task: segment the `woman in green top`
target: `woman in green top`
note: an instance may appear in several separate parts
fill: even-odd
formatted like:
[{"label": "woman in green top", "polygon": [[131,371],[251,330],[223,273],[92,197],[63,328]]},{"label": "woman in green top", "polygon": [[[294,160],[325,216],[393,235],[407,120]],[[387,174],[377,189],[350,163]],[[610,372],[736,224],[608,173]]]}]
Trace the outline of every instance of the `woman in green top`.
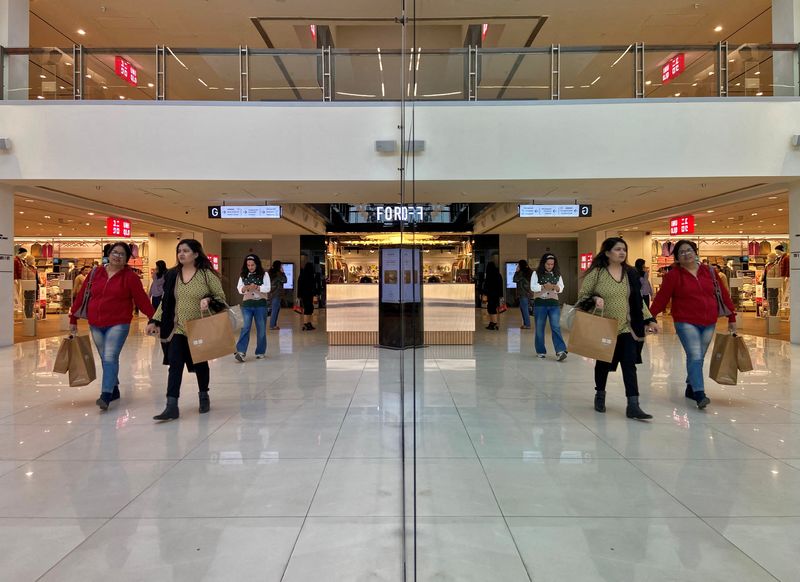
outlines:
[{"label": "woman in green top", "polygon": [[609,372],[616,370],[617,364],[621,365],[624,385],[628,402],[626,412],[627,417],[640,420],[651,419],[652,415],[646,413],[639,407],[639,394],[636,364],[641,362],[641,352],[645,333],[657,333],[659,328],[644,302],[641,293],[641,285],[638,274],[626,261],[628,248],[623,238],[614,237],[605,240],[584,277],[577,303],[587,300],[593,300],[595,308],[606,317],[616,319],[618,323],[616,348],[611,363],[595,361],[595,411],[605,412],[606,383]]},{"label": "woman in green top", "polygon": [[200,243],[193,239],[184,239],[178,243],[176,251],[178,264],[165,275],[164,291],[161,303],[147,327],[147,334],[160,336],[164,353],[164,364],[169,366],[167,389],[167,406],[161,414],[154,416],[154,420],[171,420],[179,417],[178,403],[184,366],[196,374],[199,390],[199,413],[207,413],[210,409],[209,389],[210,375],[208,362],[193,363],[184,326],[188,321],[199,318],[202,310],[207,310],[211,299],[224,302],[225,296],[218,276]]}]

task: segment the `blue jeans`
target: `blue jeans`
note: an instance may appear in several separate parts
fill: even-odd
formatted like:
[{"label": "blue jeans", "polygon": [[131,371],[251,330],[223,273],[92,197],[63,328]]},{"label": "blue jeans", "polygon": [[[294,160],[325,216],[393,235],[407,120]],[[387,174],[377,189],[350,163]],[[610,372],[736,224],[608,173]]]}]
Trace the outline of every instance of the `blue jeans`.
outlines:
[{"label": "blue jeans", "polygon": [[277,321],[281,306],[281,297],[273,297],[271,300],[271,309],[270,328],[275,328],[277,325]]},{"label": "blue jeans", "polygon": [[522,314],[523,322],[524,327],[530,327],[530,322],[529,301],[528,297],[524,296],[520,296],[519,299],[520,305],[520,309]]},{"label": "blue jeans", "polygon": [[534,305],[535,331],[535,349],[537,354],[546,354],[545,337],[545,330],[547,322],[549,319],[551,330],[552,340],[556,353],[562,352],[566,352],[566,345],[563,339],[560,327],[560,307],[556,305],[551,306],[543,305]]},{"label": "blue jeans", "polygon": [[130,323],[105,327],[98,327],[90,326],[90,331],[101,360],[103,373],[101,388],[102,393],[112,393],[114,388],[119,385],[119,358],[121,350],[129,333]]},{"label": "blue jeans", "polygon": [[239,339],[236,346],[237,352],[246,353],[249,343],[251,327],[254,319],[256,325],[257,347],[256,345],[255,355],[264,355],[267,349],[266,326],[266,306],[258,307],[242,307],[241,309],[243,316],[243,325]]},{"label": "blue jeans", "polygon": [[715,332],[716,325],[703,326],[682,322],[675,322],[676,331],[686,355],[687,378],[686,382],[691,385],[694,392],[704,392],[704,383],[703,368],[704,358]]}]

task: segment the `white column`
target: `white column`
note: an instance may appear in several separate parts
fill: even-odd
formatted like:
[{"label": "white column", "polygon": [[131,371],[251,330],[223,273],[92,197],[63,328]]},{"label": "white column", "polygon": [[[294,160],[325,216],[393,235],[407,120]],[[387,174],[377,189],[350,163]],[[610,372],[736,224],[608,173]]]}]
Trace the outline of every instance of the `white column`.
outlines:
[{"label": "white column", "polygon": [[578,274],[581,275],[580,266],[580,255],[591,253],[593,256],[597,254],[603,242],[606,238],[606,231],[602,230],[586,230],[578,233],[578,257],[579,261],[578,268]]},{"label": "white column", "polygon": [[790,277],[789,286],[791,315],[790,320],[790,338],[792,343],[800,345],[800,183],[795,183],[790,186],[789,193],[789,232],[790,240],[789,244],[790,260]]},{"label": "white column", "polygon": [[[772,0],[772,42],[778,44],[797,44],[800,40],[800,0]],[[798,55],[784,50],[773,54],[773,71],[774,95],[791,96],[798,96]]]},{"label": "white column", "polygon": [[12,345],[14,332],[14,311],[13,298],[14,294],[13,273],[14,217],[14,200],[12,187],[0,183],[0,347]]},{"label": "white column", "polygon": [[[16,48],[29,46],[29,0],[0,0],[0,45],[7,47],[12,47]],[[14,56],[7,61],[5,71],[4,85],[8,99],[28,99],[28,91],[23,88],[28,87],[28,56]]]}]

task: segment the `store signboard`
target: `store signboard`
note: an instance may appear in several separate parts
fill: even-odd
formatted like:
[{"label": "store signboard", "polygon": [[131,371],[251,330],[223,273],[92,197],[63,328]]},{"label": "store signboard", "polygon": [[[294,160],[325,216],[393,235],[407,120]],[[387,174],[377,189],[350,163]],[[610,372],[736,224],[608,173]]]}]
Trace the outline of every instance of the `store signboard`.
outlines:
[{"label": "store signboard", "polygon": [[579,257],[579,267],[582,272],[587,271],[590,267],[593,260],[593,253],[582,253]]},{"label": "store signboard", "polygon": [[208,206],[208,218],[213,219],[281,219],[281,206],[275,205],[270,205],[252,206]]},{"label": "store signboard", "polygon": [[693,215],[688,215],[671,218],[670,221],[670,236],[678,236],[686,234],[693,234],[695,231],[695,219]]},{"label": "store signboard", "polygon": [[218,255],[212,254],[208,254],[207,256],[211,262],[213,267],[215,271],[219,272],[220,264],[220,256]]},{"label": "store signboard", "polygon": [[662,83],[666,85],[685,71],[685,53],[679,53],[667,61],[662,67]]},{"label": "store signboard", "polygon": [[424,207],[420,205],[416,206],[380,205],[375,208],[375,220],[380,223],[393,222],[398,222],[411,223],[424,221]]},{"label": "store signboard", "polygon": [[592,217],[592,205],[586,204],[551,205],[535,204],[519,205],[519,218],[543,218],[541,217],[554,218]]},{"label": "store signboard", "polygon": [[108,236],[127,238],[131,238],[131,221],[122,218],[112,217],[107,217],[107,229],[106,231]]},{"label": "store signboard", "polygon": [[138,73],[136,68],[127,60],[120,56],[115,56],[115,74],[124,80],[130,85],[134,87],[138,86]]}]

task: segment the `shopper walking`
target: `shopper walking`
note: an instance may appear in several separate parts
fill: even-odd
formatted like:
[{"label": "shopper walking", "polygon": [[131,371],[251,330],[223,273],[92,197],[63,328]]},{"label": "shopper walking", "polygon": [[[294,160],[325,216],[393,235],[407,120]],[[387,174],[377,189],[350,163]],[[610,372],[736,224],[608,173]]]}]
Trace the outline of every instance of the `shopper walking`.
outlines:
[{"label": "shopper walking", "polygon": [[319,296],[320,291],[315,272],[314,265],[311,261],[307,261],[303,267],[299,276],[297,288],[298,296],[301,299],[303,311],[303,325],[302,329],[311,331],[317,329],[312,325],[311,321],[314,310],[314,298]]},{"label": "shopper walking", "polygon": [[81,286],[73,301],[70,316],[70,334],[77,334],[77,319],[75,315],[83,304],[84,297],[88,292],[88,320],[92,337],[101,360],[103,374],[101,384],[101,393],[95,404],[102,410],[107,410],[111,402],[120,398],[119,381],[120,353],[129,334],[134,305],[149,317],[153,316],[154,310],[138,276],[127,264],[132,255],[128,244],[120,242],[112,244],[109,250],[107,265],[93,269]]},{"label": "shopper walking", "polygon": [[150,287],[149,294],[154,309],[157,309],[162,299],[164,288],[164,277],[167,271],[167,267],[165,261],[159,259],[156,263],[156,267]]},{"label": "shopper walking", "polygon": [[210,409],[209,387],[210,377],[208,362],[194,363],[191,356],[185,326],[188,321],[199,318],[202,310],[207,310],[212,299],[224,302],[225,296],[218,276],[200,243],[192,238],[179,241],[176,249],[177,265],[166,273],[162,301],[146,329],[149,334],[160,336],[164,351],[164,364],[169,366],[167,385],[167,406],[161,414],[154,416],[154,420],[170,420],[179,418],[178,402],[184,367],[196,374],[199,391],[199,413],[207,413]]},{"label": "shopper walking", "polygon": [[274,260],[271,268],[268,272],[271,281],[270,296],[271,307],[270,326],[270,330],[279,330],[278,321],[278,316],[281,308],[281,304],[284,294],[284,286],[287,282],[287,278],[283,270],[282,261]]},{"label": "shopper walking", "polygon": [[267,308],[267,301],[266,297],[271,288],[270,277],[264,270],[260,259],[257,255],[251,254],[246,256],[241,269],[237,287],[239,293],[243,295],[243,302],[241,308],[243,316],[243,324],[238,341],[236,345],[235,359],[239,362],[245,361],[253,321],[255,321],[257,342],[255,352],[256,359],[264,359],[267,348],[266,328]]},{"label": "shopper walking", "polygon": [[92,267],[87,265],[81,268],[75,278],[73,288],[77,293],[82,287],[84,282],[91,271]]},{"label": "shopper walking", "polygon": [[521,329],[530,329],[530,302],[533,298],[533,293],[531,289],[531,278],[533,273],[526,260],[519,260],[513,279],[513,281],[516,285],[516,290],[523,322]]},{"label": "shopper walking", "polygon": [[503,292],[503,280],[497,265],[491,260],[487,265],[484,282],[481,292],[486,297],[487,307],[487,311],[489,319],[489,324],[485,329],[492,330],[498,330],[498,309]]},{"label": "shopper walking", "polygon": [[643,301],[638,273],[626,262],[628,250],[627,244],[622,238],[614,237],[605,240],[584,277],[578,299],[578,304],[587,299],[592,299],[596,308],[606,317],[617,319],[617,342],[611,363],[595,361],[595,411],[605,412],[606,385],[609,372],[621,366],[627,401],[626,416],[630,418],[641,420],[653,418],[640,408],[636,364],[641,362],[641,353],[645,333],[657,333],[659,328]]},{"label": "shopper walking", "polygon": [[645,259],[640,258],[636,260],[634,265],[640,279],[642,298],[649,308],[653,294],[653,290],[650,282],[649,281],[649,268],[647,268]]},{"label": "shopper walking", "polygon": [[671,302],[671,313],[678,336],[686,356],[687,377],[685,395],[695,400],[699,409],[705,409],[711,401],[705,393],[703,369],[704,358],[715,332],[720,309],[719,303],[720,299],[729,311],[728,322],[729,332],[736,333],[736,319],[735,308],[726,287],[722,284],[713,267],[699,263],[698,248],[694,242],[687,240],[680,240],[675,245],[673,253],[677,265],[664,278],[651,307],[651,314],[656,317],[665,310],[667,305]]},{"label": "shopper walking", "polygon": [[535,347],[538,358],[546,358],[545,330],[548,320],[550,324],[552,341],[558,361],[564,361],[567,356],[567,349],[561,333],[560,324],[560,309],[558,295],[564,291],[564,283],[561,275],[556,256],[550,253],[545,253],[541,258],[537,269],[533,272],[530,284],[531,289],[535,295],[534,303]]}]

